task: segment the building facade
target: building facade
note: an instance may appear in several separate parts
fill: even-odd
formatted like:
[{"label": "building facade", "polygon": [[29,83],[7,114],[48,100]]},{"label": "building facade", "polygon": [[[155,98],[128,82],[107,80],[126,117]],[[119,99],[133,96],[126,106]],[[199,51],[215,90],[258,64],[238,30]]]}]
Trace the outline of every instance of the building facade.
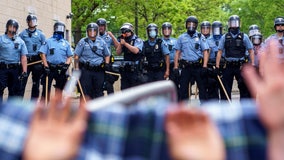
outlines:
[{"label": "building facade", "polygon": [[62,21],[66,26],[66,31],[65,38],[71,43],[71,18],[72,20],[71,11],[71,0],[0,0],[0,34],[4,34],[5,30],[6,23],[8,19],[16,19],[19,23],[19,28],[18,33],[20,33],[23,29],[27,28],[26,17],[30,14],[35,14],[38,19],[38,28],[42,30],[48,39],[53,33],[53,24],[57,21]]}]

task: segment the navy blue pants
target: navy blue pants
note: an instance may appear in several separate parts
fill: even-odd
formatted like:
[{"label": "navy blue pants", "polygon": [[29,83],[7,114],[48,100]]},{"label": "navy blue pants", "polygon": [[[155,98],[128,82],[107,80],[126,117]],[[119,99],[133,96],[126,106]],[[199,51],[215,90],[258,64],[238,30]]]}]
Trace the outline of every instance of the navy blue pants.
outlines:
[{"label": "navy blue pants", "polygon": [[142,84],[141,80],[139,76],[140,72],[136,71],[121,71],[121,90],[136,86]]},{"label": "navy blue pants", "polygon": [[20,71],[21,71],[20,67],[21,66],[7,69],[0,69],[0,101],[2,104],[3,98],[3,96],[5,88],[8,87],[8,99],[12,97],[19,96],[21,96],[20,91],[20,82],[18,78],[20,75]]},{"label": "navy blue pants", "polygon": [[[81,82],[82,89],[85,95],[86,96],[92,99],[103,96],[103,86],[105,79],[105,74],[104,70],[97,71],[85,69],[86,68],[83,68],[81,69],[82,73],[80,79],[80,84]],[[81,92],[80,89],[79,91]],[[81,94],[82,96],[82,93]]]},{"label": "navy blue pants", "polygon": [[164,70],[155,70],[157,71],[153,70],[148,70],[146,75],[147,77],[147,82],[152,82],[157,81],[164,80],[164,76],[165,72]]}]

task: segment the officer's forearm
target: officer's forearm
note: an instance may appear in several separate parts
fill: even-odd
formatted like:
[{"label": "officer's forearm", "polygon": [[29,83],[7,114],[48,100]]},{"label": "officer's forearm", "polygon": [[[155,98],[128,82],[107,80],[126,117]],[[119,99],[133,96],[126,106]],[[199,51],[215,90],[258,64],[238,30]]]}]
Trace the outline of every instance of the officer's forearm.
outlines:
[{"label": "officer's forearm", "polygon": [[117,55],[121,55],[122,51],[122,47],[121,44],[118,44],[117,49],[116,47],[116,51]]},{"label": "officer's forearm", "polygon": [[203,53],[203,67],[207,67],[208,62],[209,58],[209,54],[208,50],[204,50]]},{"label": "officer's forearm", "polygon": [[169,55],[167,55],[165,56],[166,64],[166,71],[169,71],[170,69],[170,59]]},{"label": "officer's forearm", "polygon": [[75,69],[79,69],[79,58],[76,54],[74,57],[74,67]]},{"label": "officer's forearm", "polygon": [[178,62],[180,55],[180,50],[176,50],[175,56],[174,59],[174,67],[175,69],[178,68],[179,65]]},{"label": "officer's forearm", "polygon": [[48,65],[45,54],[41,54],[40,53],[41,57],[44,67],[48,67]]},{"label": "officer's forearm", "polygon": [[65,64],[70,64],[72,60],[72,56],[71,56],[67,58]]},{"label": "officer's forearm", "polygon": [[109,64],[110,60],[110,56],[106,56],[108,57],[105,57],[105,63]]},{"label": "officer's forearm", "polygon": [[23,72],[27,72],[27,57],[25,56],[21,56],[21,60],[22,70]]},{"label": "officer's forearm", "polygon": [[127,43],[125,43],[125,47],[127,47],[130,51],[130,52],[134,54],[138,54],[139,53],[139,49],[138,48]]},{"label": "officer's forearm", "polygon": [[108,32],[108,33],[112,39],[113,43],[114,43],[114,47],[117,48],[119,46],[119,42],[117,40],[111,32]]},{"label": "officer's forearm", "polygon": [[218,52],[216,58],[216,67],[219,68],[220,64],[221,57],[222,53],[222,50],[218,50]]},{"label": "officer's forearm", "polygon": [[255,65],[254,62],[255,62],[254,57],[255,59],[254,54],[254,50],[252,49],[250,50],[249,51],[250,58],[251,62],[251,65]]}]

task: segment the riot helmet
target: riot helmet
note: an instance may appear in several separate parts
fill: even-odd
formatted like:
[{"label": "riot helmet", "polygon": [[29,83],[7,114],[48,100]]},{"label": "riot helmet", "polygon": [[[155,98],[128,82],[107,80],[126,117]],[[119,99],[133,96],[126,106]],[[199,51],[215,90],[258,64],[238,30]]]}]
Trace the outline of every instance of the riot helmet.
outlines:
[{"label": "riot helmet", "polygon": [[240,20],[239,16],[235,15],[233,15],[229,17],[228,23],[228,27],[229,29],[232,28],[240,28]]},{"label": "riot helmet", "polygon": [[249,27],[249,35],[248,33],[249,37],[250,39],[253,35],[260,34],[261,34],[259,27],[255,24],[254,24],[250,26]]},{"label": "riot helmet", "polygon": [[17,21],[18,20],[13,19],[9,19],[6,24],[6,30],[5,34],[9,33],[13,35],[16,35],[19,27],[19,25]]},{"label": "riot helmet", "polygon": [[99,28],[97,24],[98,23],[89,23],[86,28],[87,35],[89,38],[93,38],[97,37],[98,33],[97,35],[98,31],[98,27]]},{"label": "riot helmet", "polygon": [[107,21],[106,23],[106,19],[102,18],[99,18],[96,22],[98,26],[102,25],[106,25]]},{"label": "riot helmet", "polygon": [[130,23],[124,23],[120,29],[121,32],[124,36],[127,32],[131,32],[132,36],[134,33],[133,25]]},{"label": "riot helmet", "polygon": [[213,36],[218,36],[222,35],[222,31],[223,27],[221,22],[219,21],[214,21],[212,24],[212,32]]},{"label": "riot helmet", "polygon": [[210,36],[211,25],[209,21],[203,21],[200,25],[200,29],[202,34],[207,38]]},{"label": "riot helmet", "polygon": [[187,33],[191,35],[195,33],[198,25],[198,19],[194,16],[189,16],[186,20],[186,22],[185,26],[187,30]]},{"label": "riot helmet", "polygon": [[57,21],[56,23],[55,21],[54,28],[54,32],[59,33],[64,33],[65,31],[65,24],[63,22]]},{"label": "riot helmet", "polygon": [[99,18],[96,22],[99,28],[99,33],[101,36],[105,34],[106,30],[107,22],[104,18]]},{"label": "riot helmet", "polygon": [[172,33],[172,24],[169,22],[164,22],[162,25],[162,33],[165,37],[169,37]]},{"label": "riot helmet", "polygon": [[257,33],[251,36],[250,39],[253,45],[260,45],[262,42],[262,35],[259,31],[259,33]]},{"label": "riot helmet", "polygon": [[275,17],[274,24],[274,29],[278,32],[283,32],[284,30],[283,29],[278,27],[277,29],[276,26],[284,26],[284,17],[277,17],[276,19]]},{"label": "riot helmet", "polygon": [[158,35],[158,26],[154,23],[150,23],[147,27],[147,34],[149,38],[153,38],[153,39],[157,37]]},{"label": "riot helmet", "polygon": [[26,21],[29,27],[32,28],[36,27],[37,25],[37,17],[34,15],[28,15],[26,19]]}]

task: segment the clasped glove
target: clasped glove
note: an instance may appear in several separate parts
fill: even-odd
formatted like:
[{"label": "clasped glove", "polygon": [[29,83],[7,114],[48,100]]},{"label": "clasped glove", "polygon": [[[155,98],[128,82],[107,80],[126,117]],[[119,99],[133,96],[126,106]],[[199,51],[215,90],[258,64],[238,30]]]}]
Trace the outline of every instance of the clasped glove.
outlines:
[{"label": "clasped glove", "polygon": [[28,74],[25,72],[23,72],[18,78],[20,80],[24,80],[22,79],[28,78]]},{"label": "clasped glove", "polygon": [[50,73],[50,68],[48,67],[44,67],[44,73],[47,75],[51,74]]},{"label": "clasped glove", "polygon": [[173,68],[173,73],[174,77],[177,77],[175,78],[179,77],[179,70],[180,69],[176,68],[174,70]]},{"label": "clasped glove", "polygon": [[105,71],[111,71],[111,64],[107,63],[105,63],[104,67]]},{"label": "clasped glove", "polygon": [[221,78],[222,74],[222,73],[219,68],[216,67],[214,70],[214,74],[217,76],[220,76]]},{"label": "clasped glove", "polygon": [[201,72],[201,76],[206,76],[208,72],[208,71],[207,67],[202,67]]}]

